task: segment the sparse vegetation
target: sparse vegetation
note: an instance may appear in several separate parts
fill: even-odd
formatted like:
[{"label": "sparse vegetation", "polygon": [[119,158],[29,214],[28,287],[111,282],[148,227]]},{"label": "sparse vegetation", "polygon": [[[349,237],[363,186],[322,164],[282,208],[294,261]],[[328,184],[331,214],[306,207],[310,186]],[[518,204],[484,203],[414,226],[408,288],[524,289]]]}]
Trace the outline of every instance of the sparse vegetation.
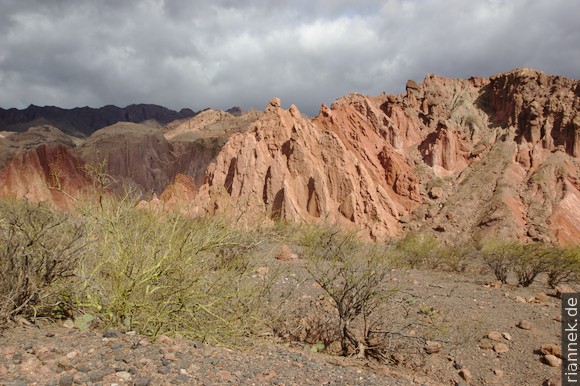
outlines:
[{"label": "sparse vegetation", "polygon": [[554,247],[550,248],[548,270],[547,268],[548,277],[547,284],[553,289],[561,283],[570,282],[578,282],[580,275],[580,246],[567,246],[569,247],[559,248]]},{"label": "sparse vegetation", "polygon": [[484,244],[481,249],[481,254],[484,261],[491,270],[497,280],[504,284],[507,283],[509,273],[513,268],[515,259],[521,254],[521,245],[515,242],[498,239],[491,239]]},{"label": "sparse vegetation", "polygon": [[364,244],[357,240],[356,233],[345,234],[333,228],[310,228],[302,241],[307,259],[306,269],[314,280],[333,301],[338,318],[338,329],[342,356],[356,352],[359,357],[371,356],[377,358],[381,357],[383,346],[381,342],[372,339],[371,333],[380,319],[376,312],[382,304],[392,296],[394,290],[387,287],[390,268],[387,249],[376,244]]},{"label": "sparse vegetation", "polygon": [[[271,334],[287,341],[303,342],[314,351],[324,351],[399,363],[407,359],[396,352],[407,346],[422,353],[427,340],[437,341],[447,334],[442,319],[446,314],[400,290],[391,278],[392,269],[433,269],[463,273],[482,261],[502,284],[514,278],[522,288],[531,285],[542,274],[547,275],[547,284],[554,287],[560,283],[577,280],[580,267],[578,247],[563,248],[536,243],[525,244],[499,239],[488,240],[476,250],[473,244],[443,246],[432,235],[412,233],[392,244],[363,242],[356,233],[343,232],[332,226],[278,223],[267,230],[258,228],[242,229],[221,216],[192,219],[175,212],[157,212],[140,208],[130,191],[121,197],[102,193],[98,203],[79,200],[74,214],[62,214],[45,205],[11,200],[0,201],[0,256],[1,316],[3,322],[20,315],[30,319],[46,316],[75,319],[75,327],[82,330],[95,326],[133,330],[151,337],[175,334],[217,344],[239,346],[256,343],[256,336]],[[278,267],[292,264],[294,272],[291,276]],[[271,259],[264,268],[262,255],[265,251]]]},{"label": "sparse vegetation", "polygon": [[491,239],[481,247],[480,254],[497,279],[506,284],[509,276],[513,272],[520,286],[529,287],[541,273],[547,273],[547,284],[553,288],[558,284],[565,281],[577,280],[580,269],[580,254],[577,247],[558,247],[537,242],[533,243],[523,244],[513,241],[497,239]]},{"label": "sparse vegetation", "polygon": [[24,201],[7,199],[0,201],[0,324],[16,314],[28,312],[35,314],[42,312],[46,306],[50,312],[63,309],[62,294],[65,287],[63,283],[73,277],[77,271],[77,264],[91,242],[84,224],[65,214],[55,212],[44,204],[30,204]]}]

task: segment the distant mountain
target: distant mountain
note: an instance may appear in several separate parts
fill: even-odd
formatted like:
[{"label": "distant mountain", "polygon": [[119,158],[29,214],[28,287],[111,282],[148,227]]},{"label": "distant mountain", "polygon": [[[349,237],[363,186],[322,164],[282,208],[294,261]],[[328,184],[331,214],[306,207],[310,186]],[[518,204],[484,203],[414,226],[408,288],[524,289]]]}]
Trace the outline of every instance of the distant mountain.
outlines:
[{"label": "distant mountain", "polygon": [[51,125],[70,135],[86,137],[101,128],[112,125],[118,122],[130,122],[137,123],[152,120],[165,124],[175,120],[189,118],[198,114],[190,109],[183,109],[179,112],[160,106],[149,104],[135,104],[122,108],[110,105],[99,108],[84,107],[67,109],[51,106],[42,107],[31,105],[25,109],[21,110],[13,108],[7,110],[0,108],[0,131],[8,131],[23,132],[31,127],[43,125]]}]

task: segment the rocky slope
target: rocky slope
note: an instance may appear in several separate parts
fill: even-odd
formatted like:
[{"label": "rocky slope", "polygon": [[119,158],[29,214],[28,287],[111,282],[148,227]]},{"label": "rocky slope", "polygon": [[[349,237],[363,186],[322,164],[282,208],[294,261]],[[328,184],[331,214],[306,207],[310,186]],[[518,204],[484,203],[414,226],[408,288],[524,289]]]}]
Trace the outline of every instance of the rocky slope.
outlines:
[{"label": "rocky slope", "polygon": [[336,101],[330,108],[323,106],[318,116],[310,121],[304,119],[293,106],[288,112],[279,108],[279,100],[272,100],[261,119],[246,133],[231,138],[208,171],[206,184],[201,187],[197,204],[201,210],[212,211],[219,207],[235,208],[240,202],[246,214],[265,213],[273,218],[302,221],[327,219],[365,229],[372,238],[397,235],[407,230],[435,231],[444,239],[486,238],[492,235],[515,236],[521,240],[549,240],[561,242],[576,242],[580,241],[579,146],[579,82],[527,69],[519,69],[487,79],[450,79],[428,75],[421,85],[409,80],[405,94],[371,97],[353,93]]},{"label": "rocky slope", "polygon": [[[65,144],[63,135],[58,141],[83,162],[95,163],[95,156],[105,159],[109,174],[121,180],[128,181],[141,191],[158,193],[162,203],[169,196],[174,206],[179,200],[175,197],[187,197],[179,205],[194,213],[236,212],[239,217],[248,221],[266,217],[294,221],[334,221],[346,227],[361,229],[372,238],[381,239],[411,231],[429,231],[446,240],[478,239],[496,235],[515,237],[521,240],[544,240],[565,243],[580,242],[580,82],[527,69],[519,69],[488,78],[450,79],[429,74],[421,84],[409,80],[405,94],[370,96],[351,94],[341,98],[329,107],[322,105],[318,117],[307,119],[293,106],[288,110],[281,109],[279,100],[273,98],[263,113],[235,114],[210,110],[189,119],[172,122],[161,128],[119,124],[98,131],[82,143]],[[32,139],[34,131],[0,137],[0,167],[7,168],[20,152],[34,150]],[[4,187],[3,194],[18,192],[13,188]],[[29,145],[16,146],[18,140]]]}]

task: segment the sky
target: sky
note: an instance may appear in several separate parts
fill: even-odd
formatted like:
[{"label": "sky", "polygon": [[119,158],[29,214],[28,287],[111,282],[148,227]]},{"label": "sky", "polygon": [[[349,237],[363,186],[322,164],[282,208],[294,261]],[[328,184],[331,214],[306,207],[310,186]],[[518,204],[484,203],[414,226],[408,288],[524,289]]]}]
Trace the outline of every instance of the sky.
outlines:
[{"label": "sky", "polygon": [[273,96],[281,98],[283,108],[295,103],[304,114],[315,115],[322,103],[328,104],[351,91],[375,96],[383,92],[400,94],[409,78],[419,82],[429,73],[451,77],[489,76],[523,66],[576,79],[580,79],[580,0],[295,0],[0,0],[0,108],[24,108],[29,105],[52,105],[67,108],[87,106],[96,107],[112,104],[122,107],[135,103],[154,103],[174,109],[189,108],[197,111],[206,108],[226,109],[237,106],[262,110]]}]

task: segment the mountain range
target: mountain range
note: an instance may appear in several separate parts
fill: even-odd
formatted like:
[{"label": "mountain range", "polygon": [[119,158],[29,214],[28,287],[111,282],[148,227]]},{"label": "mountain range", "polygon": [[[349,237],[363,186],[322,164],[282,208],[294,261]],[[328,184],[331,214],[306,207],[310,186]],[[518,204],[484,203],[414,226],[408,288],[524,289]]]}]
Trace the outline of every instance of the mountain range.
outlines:
[{"label": "mountain range", "polygon": [[0,195],[22,197],[35,201],[48,201],[62,207],[70,206],[73,194],[98,189],[115,192],[130,186],[143,197],[142,207],[161,209],[176,207],[192,215],[226,212],[244,222],[267,221],[334,222],[379,241],[411,232],[430,232],[445,241],[454,242],[498,236],[528,241],[580,243],[580,81],[523,68],[486,78],[452,79],[430,74],[420,83],[409,80],[404,94],[371,96],[355,93],[339,98],[330,106],[322,105],[316,118],[305,117],[294,105],[285,111],[277,98],[273,98],[263,111],[207,110],[198,113],[185,109],[177,112],[155,105],[134,105],[123,108],[114,107],[65,109],[31,106],[23,110],[0,110]]}]

